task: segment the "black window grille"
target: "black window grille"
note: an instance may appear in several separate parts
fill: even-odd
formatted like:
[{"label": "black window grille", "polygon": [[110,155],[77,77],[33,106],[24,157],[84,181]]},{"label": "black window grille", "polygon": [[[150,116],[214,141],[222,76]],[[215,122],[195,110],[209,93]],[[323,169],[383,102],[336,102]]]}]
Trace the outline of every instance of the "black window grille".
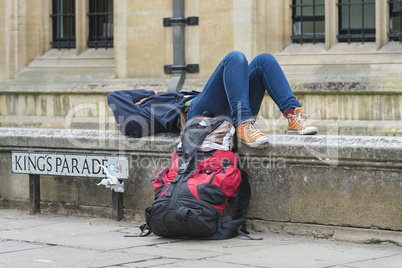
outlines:
[{"label": "black window grille", "polygon": [[113,47],[113,37],[114,33],[113,28],[113,0],[90,0],[90,12],[88,13],[89,19],[89,30],[88,47],[96,48],[105,48],[105,49]]},{"label": "black window grille", "polygon": [[352,42],[371,42],[375,41],[375,0],[339,0],[338,7],[339,5],[339,27],[338,42],[348,42],[349,44]]},{"label": "black window grille", "polygon": [[325,0],[293,0],[291,5],[292,9],[292,16],[293,30],[291,38],[293,43],[310,43],[325,42]]},{"label": "black window grille", "polygon": [[51,15],[53,23],[53,41],[51,42],[52,48],[59,48],[57,49],[65,48],[69,49],[71,48],[75,48],[76,44],[75,33],[75,0],[52,0],[52,13]]},{"label": "black window grille", "polygon": [[390,40],[397,41],[399,41],[399,43],[402,43],[402,1],[400,0],[398,1],[388,1],[389,5],[390,13],[390,28],[389,33],[388,35]]}]

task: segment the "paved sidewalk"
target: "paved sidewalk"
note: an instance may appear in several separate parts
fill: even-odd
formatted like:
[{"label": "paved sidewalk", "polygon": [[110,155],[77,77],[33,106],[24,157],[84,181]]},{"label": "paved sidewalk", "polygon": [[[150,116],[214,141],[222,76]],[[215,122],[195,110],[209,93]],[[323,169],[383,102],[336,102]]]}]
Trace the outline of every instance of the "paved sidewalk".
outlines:
[{"label": "paved sidewalk", "polygon": [[266,233],[254,233],[253,237],[264,237],[262,241],[254,241],[241,237],[223,241],[188,241],[173,239],[164,239],[152,235],[148,237],[124,237],[124,235],[138,233],[137,224],[129,221],[118,222],[102,218],[90,218],[42,215],[27,215],[27,211],[9,210],[0,210],[0,267],[136,267],[189,267],[193,268],[202,267],[293,267],[313,267],[354,268],[367,267],[371,268],[402,267],[402,247],[386,245],[371,245],[351,243],[306,237]]}]

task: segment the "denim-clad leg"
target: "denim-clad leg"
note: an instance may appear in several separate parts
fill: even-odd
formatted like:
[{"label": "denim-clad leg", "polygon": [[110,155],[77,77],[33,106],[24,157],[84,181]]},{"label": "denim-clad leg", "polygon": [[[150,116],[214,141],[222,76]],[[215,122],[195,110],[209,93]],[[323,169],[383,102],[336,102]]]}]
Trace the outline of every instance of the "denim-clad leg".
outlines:
[{"label": "denim-clad leg", "polygon": [[235,126],[236,126],[245,121],[253,118],[249,104],[249,93],[248,89],[249,83],[248,71],[249,73],[247,58],[240,52],[231,52],[225,57],[217,67],[209,79],[200,95],[192,100],[188,114],[188,119],[201,115],[206,111],[211,113],[216,116],[227,116],[232,119]]},{"label": "denim-clad leg", "polygon": [[249,66],[249,92],[250,106],[253,116],[256,117],[259,111],[266,90],[276,104],[281,112],[287,108],[291,108],[302,107],[296,99],[281,68],[274,57],[269,54],[261,54],[252,60]]},{"label": "denim-clad leg", "polygon": [[231,52],[222,61],[211,76],[200,95],[195,98],[191,103],[188,115],[188,119],[201,115],[206,111],[218,116],[227,116],[232,119],[236,127],[243,122],[256,117],[259,111],[266,90],[282,112],[285,108],[292,108],[301,107],[293,94],[288,82],[281,68],[273,56],[269,54],[262,54],[256,57],[249,65],[245,56],[240,52]]}]

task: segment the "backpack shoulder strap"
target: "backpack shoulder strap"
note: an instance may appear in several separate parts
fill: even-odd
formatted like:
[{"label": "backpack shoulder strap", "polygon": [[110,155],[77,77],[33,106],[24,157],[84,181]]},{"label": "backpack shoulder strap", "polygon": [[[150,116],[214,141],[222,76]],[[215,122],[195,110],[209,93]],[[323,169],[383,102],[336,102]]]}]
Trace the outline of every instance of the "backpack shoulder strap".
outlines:
[{"label": "backpack shoulder strap", "polygon": [[236,219],[245,218],[245,214],[246,214],[250,199],[251,195],[251,190],[249,182],[249,177],[248,175],[245,171],[241,170],[241,182],[239,188],[239,192],[237,208],[237,213],[235,217]]},{"label": "backpack shoulder strap", "polygon": [[149,227],[147,223],[145,223],[140,226],[139,227],[141,231],[141,234],[137,235],[124,235],[124,237],[144,237],[149,235],[153,232],[152,231]]},{"label": "backpack shoulder strap", "polygon": [[[245,214],[246,214],[250,199],[251,195],[251,190],[249,182],[249,178],[248,174],[244,171],[240,169],[242,179],[239,188],[239,196],[238,200],[237,213],[235,219],[244,219],[245,221]],[[245,224],[244,224],[237,229],[237,233],[252,240],[263,240],[263,238],[254,238],[248,235],[249,233],[246,229]]]}]

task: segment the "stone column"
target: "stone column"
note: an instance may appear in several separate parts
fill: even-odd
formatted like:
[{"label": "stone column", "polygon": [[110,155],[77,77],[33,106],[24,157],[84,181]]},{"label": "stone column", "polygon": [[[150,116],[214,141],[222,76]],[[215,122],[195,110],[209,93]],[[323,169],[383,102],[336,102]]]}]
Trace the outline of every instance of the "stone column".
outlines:
[{"label": "stone column", "polygon": [[334,45],[337,43],[337,36],[339,28],[338,8],[337,6],[338,0],[329,0],[325,1],[325,44],[326,50],[328,50]]},{"label": "stone column", "polygon": [[281,21],[283,26],[282,33],[282,37],[280,50],[282,50],[291,43],[292,27],[292,10],[291,6],[292,2],[291,0],[286,0],[282,1],[279,2],[282,2],[282,7],[281,11],[282,16]]},{"label": "stone column", "polygon": [[263,0],[257,0],[255,16],[257,21],[256,24],[256,54],[266,53],[267,51],[267,43],[266,45],[267,36],[266,38],[267,32],[267,24],[266,11],[267,1]]},{"label": "stone column", "polygon": [[256,16],[256,9],[257,1],[233,0],[233,16],[234,38],[234,50],[243,52],[250,62],[256,55],[256,43],[257,45],[256,32],[257,21]]},{"label": "stone column", "polygon": [[265,18],[266,28],[266,42],[267,52],[272,54],[282,50],[291,43],[290,38],[292,33],[291,8],[291,0],[274,0],[269,2],[269,4],[265,4]]},{"label": "stone column", "polygon": [[18,65],[17,61],[18,59],[17,55],[18,49],[17,50],[18,38],[18,1],[8,0],[0,0],[0,79],[9,79],[14,78],[17,71]]},{"label": "stone column", "polygon": [[17,1],[9,0],[0,0],[0,78],[9,79],[14,78],[17,72],[26,66],[29,62],[49,48],[50,36],[50,10],[51,8],[50,1],[30,0],[21,0]]},{"label": "stone column", "polygon": [[[43,9],[43,2],[40,0],[19,0],[18,3],[18,42],[17,46],[18,52],[18,64],[17,68],[20,70],[25,67],[31,61],[36,57],[43,53],[42,47],[43,29],[43,16],[45,16]],[[51,14],[46,14],[47,17]]]},{"label": "stone column", "polygon": [[387,34],[389,29],[389,5],[386,1],[380,0],[376,0],[376,6],[375,4],[376,14],[375,12],[376,20],[375,24],[376,30],[376,47],[378,51],[382,46],[388,42],[388,38]]},{"label": "stone column", "polygon": [[48,0],[44,1],[39,2],[41,3],[40,10],[42,10],[42,24],[40,34],[41,45],[41,49],[40,49],[42,53],[47,51],[51,48],[50,43],[52,40],[52,20],[50,16],[52,12],[52,0]]},{"label": "stone column", "polygon": [[114,61],[116,78],[126,78],[127,74],[126,69],[127,71],[127,44],[128,40],[127,33],[127,15],[131,14],[132,10],[128,10],[127,0],[120,0],[118,1],[114,1]]},{"label": "stone column", "polygon": [[77,56],[87,49],[87,40],[89,33],[89,20],[87,14],[89,11],[89,1],[76,1],[75,11],[76,15],[76,54]]}]

